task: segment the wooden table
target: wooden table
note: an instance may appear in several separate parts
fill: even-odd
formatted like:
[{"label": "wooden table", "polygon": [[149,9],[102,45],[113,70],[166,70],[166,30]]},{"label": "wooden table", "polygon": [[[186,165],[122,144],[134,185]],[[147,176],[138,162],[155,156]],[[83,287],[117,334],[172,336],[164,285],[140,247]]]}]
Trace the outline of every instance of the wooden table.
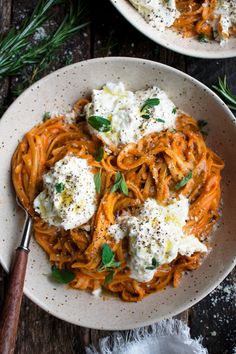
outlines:
[{"label": "wooden table", "polygon": [[[226,74],[231,87],[236,93],[236,58],[220,60],[206,60],[187,57],[173,52],[159,46],[138,32],[115,10],[108,0],[87,0],[89,11],[90,25],[73,38],[59,53],[50,66],[42,75],[65,65],[69,62],[75,62],[95,57],[106,56],[128,56],[149,59],[170,65],[191,75],[210,87],[217,81],[218,76],[222,77]],[[106,331],[101,331],[78,327],[57,319],[42,310],[24,296],[21,314],[16,350],[16,354],[62,354],[85,353],[85,346],[89,344],[97,344],[100,338],[110,333]],[[210,354],[231,354],[236,341],[235,328],[236,319],[235,310],[236,295],[233,289],[236,279],[236,273],[232,272],[225,280],[219,288],[199,303],[183,313],[178,317],[183,319],[190,325],[192,337],[204,336],[203,343],[208,349]],[[0,0],[0,31],[6,31],[10,26],[19,24],[24,16],[28,14],[34,7],[37,1],[25,0],[14,1],[10,0]],[[0,89],[0,106],[8,106],[14,97],[13,91],[22,79],[22,77],[5,80]],[[0,303],[2,302],[7,278],[5,272],[0,268]],[[46,29],[47,33],[54,28],[50,25]],[[58,22],[61,15],[59,11]]]}]

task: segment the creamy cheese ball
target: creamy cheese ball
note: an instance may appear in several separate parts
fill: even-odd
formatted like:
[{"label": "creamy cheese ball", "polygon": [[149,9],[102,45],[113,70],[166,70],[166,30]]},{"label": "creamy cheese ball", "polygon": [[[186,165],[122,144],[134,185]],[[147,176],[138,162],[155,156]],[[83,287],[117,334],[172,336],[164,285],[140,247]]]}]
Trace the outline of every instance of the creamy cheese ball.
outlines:
[{"label": "creamy cheese ball", "polygon": [[[110,145],[129,144],[127,143],[136,142],[144,136],[150,133],[157,132],[167,129],[174,129],[177,115],[175,105],[168,97],[164,91],[157,87],[153,87],[146,90],[141,90],[134,92],[127,90],[122,82],[116,83],[107,83],[102,90],[92,90],[92,102],[85,106],[86,117],[87,121],[91,116],[97,116],[102,117],[110,121],[111,125],[111,131],[105,132],[100,132],[89,125],[92,134],[95,134],[103,140],[105,144]],[[159,104],[145,110],[143,107],[146,101],[155,98],[159,100]],[[149,118],[147,120],[147,110]]]},{"label": "creamy cheese ball", "polygon": [[94,181],[94,176],[86,160],[72,155],[68,155],[58,161],[48,173],[44,174],[43,178],[44,190],[38,195],[34,201],[34,208],[37,213],[40,214],[41,218],[50,224],[68,230],[78,227],[84,224],[92,217],[96,210],[96,193]]},{"label": "creamy cheese ball", "polygon": [[172,26],[176,18],[178,18],[180,14],[176,8],[176,4],[175,0],[129,0],[142,16],[145,20],[148,23],[154,28],[162,32],[167,28]]},{"label": "creamy cheese ball", "polygon": [[117,223],[111,226],[108,231],[111,236],[118,242],[125,236],[129,236],[129,254],[128,265],[131,271],[130,277],[142,282],[150,281],[154,277],[155,269],[151,270],[146,268],[151,267],[153,258],[155,259],[158,265],[169,263],[177,257],[178,253],[182,255],[190,256],[195,252],[207,252],[207,247],[194,236],[184,234],[183,228],[188,219],[189,205],[188,199],[181,195],[179,200],[174,200],[169,206],[162,206],[154,199],[148,198],[140,208],[136,216],[124,216],[117,219]]}]

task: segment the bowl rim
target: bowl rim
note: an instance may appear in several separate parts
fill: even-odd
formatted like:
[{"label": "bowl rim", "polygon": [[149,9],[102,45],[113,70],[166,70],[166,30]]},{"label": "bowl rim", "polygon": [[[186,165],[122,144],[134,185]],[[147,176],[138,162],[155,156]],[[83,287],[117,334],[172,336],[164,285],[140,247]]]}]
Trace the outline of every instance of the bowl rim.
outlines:
[{"label": "bowl rim", "polygon": [[[136,13],[140,16],[140,20],[136,21],[133,20],[133,16],[128,13],[123,7],[122,3],[129,1],[127,0],[110,0],[110,1],[123,17],[134,27],[140,32],[147,37],[156,43],[168,49],[178,53],[184,55],[197,58],[208,59],[218,59],[231,58],[236,57],[236,47],[227,51],[212,51],[208,48],[200,50],[196,49],[186,48],[181,47],[181,46],[174,43],[169,43],[156,35],[158,31],[154,29],[148,33],[143,26],[142,22],[145,21],[142,17],[138,12]],[[132,6],[132,4],[129,5]]]},{"label": "bowl rim", "polygon": [[[227,106],[217,94],[201,82],[187,74],[179,70],[164,64],[150,60],[140,58],[126,57],[102,57],[100,58],[95,58],[77,62],[61,68],[47,75],[30,86],[11,104],[0,120],[0,127],[2,119],[7,119],[9,109],[14,105],[15,105],[35,87],[47,81],[59,73],[62,72],[67,68],[72,70],[78,66],[83,66],[89,63],[113,62],[129,61],[136,63],[142,63],[157,65],[166,69],[188,80],[191,80],[193,84],[195,84],[213,96],[217,103],[223,106],[226,115],[233,120],[236,120],[233,114]],[[175,316],[193,306],[200,301],[216,288],[226,277],[232,270],[236,264],[236,256],[232,260],[219,276],[216,282],[209,286],[201,293],[197,294],[195,298],[177,307],[171,314],[159,316],[156,320],[151,319],[149,320],[141,320],[140,323],[133,323],[131,327],[122,323],[121,327],[111,328],[104,326],[102,327],[89,325],[89,328],[103,330],[128,330],[132,328],[138,328],[141,326],[147,326],[152,324],[156,321],[158,321]],[[66,315],[66,311],[57,312],[44,302],[39,300],[30,290],[28,285],[24,287],[24,294],[37,305],[48,313],[56,317],[57,318],[76,325],[86,327],[86,324],[82,323],[81,318],[79,324],[77,320],[68,319]],[[10,267],[4,262],[0,252],[0,262],[5,271],[8,273]]]}]

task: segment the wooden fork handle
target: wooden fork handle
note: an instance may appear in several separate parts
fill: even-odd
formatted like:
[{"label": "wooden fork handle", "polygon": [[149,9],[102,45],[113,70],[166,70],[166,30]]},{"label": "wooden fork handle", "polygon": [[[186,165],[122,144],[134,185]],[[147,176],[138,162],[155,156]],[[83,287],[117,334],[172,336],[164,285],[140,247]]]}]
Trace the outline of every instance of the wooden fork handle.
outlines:
[{"label": "wooden fork handle", "polygon": [[7,290],[4,304],[1,312],[0,325],[0,354],[13,354],[17,335],[17,330],[20,312],[22,298],[23,292],[23,288],[25,276],[28,257],[28,251],[19,247],[16,251],[15,257],[11,271]]}]

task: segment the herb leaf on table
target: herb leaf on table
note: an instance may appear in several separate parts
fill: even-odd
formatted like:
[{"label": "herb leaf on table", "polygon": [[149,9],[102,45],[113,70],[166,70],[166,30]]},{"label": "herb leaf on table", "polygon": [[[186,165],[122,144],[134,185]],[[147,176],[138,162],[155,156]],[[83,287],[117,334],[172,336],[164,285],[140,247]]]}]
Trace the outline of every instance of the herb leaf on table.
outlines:
[{"label": "herb leaf on table", "polygon": [[227,78],[225,74],[223,81],[219,76],[218,81],[218,83],[217,84],[212,86],[220,95],[230,109],[235,110],[236,110],[236,95],[232,93],[227,83]]},{"label": "herb leaf on table", "polygon": [[[6,36],[0,39],[0,80],[7,76],[18,75],[20,70],[27,68],[31,68],[32,72],[28,81],[28,85],[32,83],[39,78],[37,74],[45,69],[45,68],[49,63],[53,53],[68,39],[82,28],[86,26],[89,22],[84,22],[84,6],[85,2],[81,0],[73,0],[69,2],[65,0],[40,0],[37,5],[31,16],[25,19],[17,32],[13,27]],[[48,36],[43,40],[38,43],[30,43],[31,36],[36,32],[39,27],[53,17],[49,12],[55,5],[60,5],[64,6],[66,13],[63,20],[55,32]],[[20,86],[23,86],[14,92],[18,95],[27,85],[27,81]]]}]

